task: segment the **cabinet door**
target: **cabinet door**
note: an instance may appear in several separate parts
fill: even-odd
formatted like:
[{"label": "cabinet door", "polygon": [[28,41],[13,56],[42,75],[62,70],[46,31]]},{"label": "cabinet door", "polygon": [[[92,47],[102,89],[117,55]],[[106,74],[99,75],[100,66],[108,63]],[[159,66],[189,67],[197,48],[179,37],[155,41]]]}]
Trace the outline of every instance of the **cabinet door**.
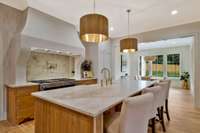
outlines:
[{"label": "cabinet door", "polygon": [[34,107],[34,97],[30,96],[32,95],[29,95],[25,96],[17,97],[17,109],[20,110],[32,107]]},{"label": "cabinet door", "polygon": [[32,92],[35,92],[39,90],[39,87],[37,86],[29,86],[25,87],[16,88],[17,90],[17,97],[28,96],[30,96]]}]

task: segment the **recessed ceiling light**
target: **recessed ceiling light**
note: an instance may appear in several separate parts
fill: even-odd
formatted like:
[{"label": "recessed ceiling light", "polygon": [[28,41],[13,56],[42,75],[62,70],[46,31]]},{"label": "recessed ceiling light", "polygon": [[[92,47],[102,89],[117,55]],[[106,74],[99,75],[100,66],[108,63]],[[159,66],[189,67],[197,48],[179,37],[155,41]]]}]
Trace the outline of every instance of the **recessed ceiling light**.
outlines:
[{"label": "recessed ceiling light", "polygon": [[110,27],[110,31],[114,31],[114,27]]},{"label": "recessed ceiling light", "polygon": [[175,15],[179,13],[178,12],[177,10],[173,10],[172,12],[171,10],[171,15]]}]

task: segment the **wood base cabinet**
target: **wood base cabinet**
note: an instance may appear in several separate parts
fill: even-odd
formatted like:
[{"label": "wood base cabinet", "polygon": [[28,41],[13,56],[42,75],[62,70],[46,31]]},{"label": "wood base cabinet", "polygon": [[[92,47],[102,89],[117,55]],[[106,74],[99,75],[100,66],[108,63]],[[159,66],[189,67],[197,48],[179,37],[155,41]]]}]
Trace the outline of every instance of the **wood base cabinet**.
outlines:
[{"label": "wood base cabinet", "polygon": [[35,105],[35,133],[103,133],[103,114],[96,117],[91,117],[77,112],[60,106],[43,100],[39,99],[36,98]]},{"label": "wood base cabinet", "polygon": [[31,96],[31,93],[34,92],[39,91],[39,85],[35,84],[30,84],[32,85],[14,86],[7,86],[7,118],[10,123],[14,125],[20,124],[26,121],[30,120],[34,118],[34,101],[35,101],[34,97]]},{"label": "wood base cabinet", "polygon": [[76,82],[76,85],[88,85],[97,84],[97,79],[80,79],[82,80],[78,80],[74,81]]}]

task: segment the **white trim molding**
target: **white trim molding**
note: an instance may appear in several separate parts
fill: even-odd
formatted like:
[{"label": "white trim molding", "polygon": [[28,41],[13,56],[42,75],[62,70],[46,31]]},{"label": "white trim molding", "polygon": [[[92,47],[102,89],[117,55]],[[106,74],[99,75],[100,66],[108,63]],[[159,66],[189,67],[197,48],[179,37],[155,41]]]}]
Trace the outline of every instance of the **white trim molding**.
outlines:
[{"label": "white trim molding", "polygon": [[0,120],[3,120],[5,116],[4,115],[4,101],[3,96],[4,98],[3,94],[4,96],[3,81],[3,41],[2,32],[0,32]]},{"label": "white trim molding", "polygon": [[195,107],[200,108],[200,68],[199,70],[200,66],[200,59],[199,61],[200,55],[200,51],[199,53],[200,47],[200,33],[196,33],[194,36],[195,38],[193,46],[193,66],[194,70],[193,68],[194,72],[193,70],[194,82],[193,80],[194,84],[194,103]]}]

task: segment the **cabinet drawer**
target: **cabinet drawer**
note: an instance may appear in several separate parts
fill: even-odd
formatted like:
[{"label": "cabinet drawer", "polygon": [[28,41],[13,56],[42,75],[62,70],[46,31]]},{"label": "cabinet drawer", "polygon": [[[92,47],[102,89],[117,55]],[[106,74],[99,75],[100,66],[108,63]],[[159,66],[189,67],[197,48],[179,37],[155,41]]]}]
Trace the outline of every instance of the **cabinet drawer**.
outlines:
[{"label": "cabinet drawer", "polygon": [[32,107],[25,109],[21,109],[17,111],[17,120],[21,122],[25,119],[29,118],[32,119],[34,118],[34,107]]},{"label": "cabinet drawer", "polygon": [[33,86],[29,87],[24,87],[17,89],[17,96],[24,96],[31,95],[32,92],[35,92],[39,90],[39,86]]}]

